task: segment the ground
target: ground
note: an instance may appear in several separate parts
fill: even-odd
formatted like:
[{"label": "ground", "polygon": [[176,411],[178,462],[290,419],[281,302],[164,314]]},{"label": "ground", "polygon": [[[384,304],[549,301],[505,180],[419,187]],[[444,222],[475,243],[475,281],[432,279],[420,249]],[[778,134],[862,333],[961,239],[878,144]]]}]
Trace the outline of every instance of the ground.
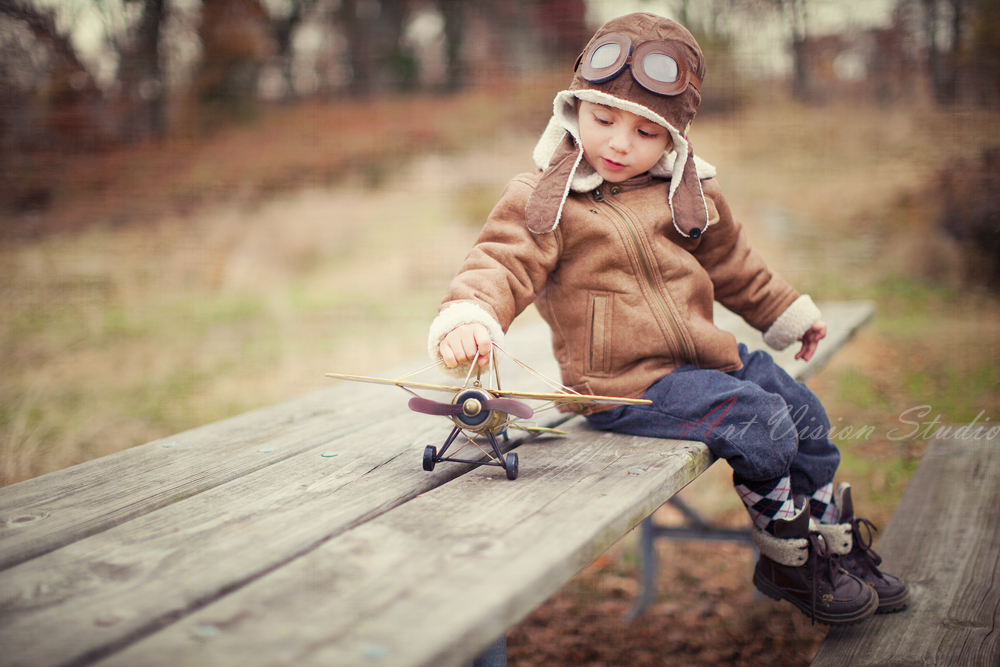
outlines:
[{"label": "ground", "polygon": [[[0,485],[9,484],[327,386],[323,372],[373,374],[421,358],[435,306],[509,176],[531,169],[530,150],[547,117],[553,88],[539,96],[508,94],[539,111],[502,118],[488,96],[298,107],[206,138],[66,158],[64,168],[19,171],[26,193],[40,184],[53,189],[48,209],[0,212]],[[878,306],[878,318],[809,383],[830,411],[844,459],[838,476],[854,483],[860,513],[884,528],[930,436],[893,436],[911,430],[900,418],[926,406],[927,419],[956,424],[1000,418],[1000,304],[994,294],[962,279],[971,270],[953,241],[937,230],[933,183],[943,160],[928,148],[928,136],[946,136],[955,155],[975,156],[1000,125],[995,113],[847,105],[811,109],[770,99],[766,107],[751,105],[732,115],[699,117],[691,133],[697,154],[715,164],[730,204],[769,264],[816,299],[872,299]],[[509,633],[510,665],[546,665],[807,665],[827,630],[788,605],[756,597],[751,581],[751,551],[743,545],[662,542],[659,598],[647,615],[628,623],[621,619],[637,594],[634,534],[616,545]],[[684,491],[690,503],[726,526],[748,521],[720,464]]]},{"label": "ground", "polygon": [[[639,594],[634,531],[571,581],[566,587],[508,633],[508,655],[510,667],[611,667],[723,665],[754,667],[794,667],[808,665],[828,631],[826,626],[815,624],[790,604],[776,602],[757,593],[751,582],[753,550],[749,545],[736,543],[658,540],[657,546],[659,563],[658,600],[645,614],[631,621],[624,618]],[[727,498],[728,471],[718,464],[681,494],[694,507],[711,510],[717,525],[745,528],[749,524],[734,492]],[[674,525],[682,522],[680,513],[666,505],[655,516],[656,522]]]}]

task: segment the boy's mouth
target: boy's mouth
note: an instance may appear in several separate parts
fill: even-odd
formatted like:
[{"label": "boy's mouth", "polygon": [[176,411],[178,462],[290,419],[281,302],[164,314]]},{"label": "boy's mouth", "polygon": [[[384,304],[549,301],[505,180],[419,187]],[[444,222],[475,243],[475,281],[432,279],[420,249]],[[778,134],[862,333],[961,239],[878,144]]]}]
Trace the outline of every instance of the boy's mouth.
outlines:
[{"label": "boy's mouth", "polygon": [[610,160],[606,158],[602,158],[603,163],[605,167],[611,170],[616,171],[624,169],[626,165]]}]

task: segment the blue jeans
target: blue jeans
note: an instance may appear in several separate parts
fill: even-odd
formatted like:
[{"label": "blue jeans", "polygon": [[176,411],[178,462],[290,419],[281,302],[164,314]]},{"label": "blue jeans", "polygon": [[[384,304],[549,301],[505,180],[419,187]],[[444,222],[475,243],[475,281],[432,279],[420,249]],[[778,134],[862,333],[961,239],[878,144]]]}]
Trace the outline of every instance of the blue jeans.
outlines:
[{"label": "blue jeans", "polygon": [[594,428],[636,435],[704,442],[715,456],[727,460],[737,477],[756,483],[790,475],[793,494],[810,495],[833,479],[840,460],[839,449],[829,440],[830,422],[819,399],[802,383],[795,381],[764,351],[749,353],[745,345],[739,344],[739,353],[744,365],[742,369],[728,373],[685,365],[664,376],[647,390],[643,397],[652,401],[652,405],[621,406],[586,417]]}]

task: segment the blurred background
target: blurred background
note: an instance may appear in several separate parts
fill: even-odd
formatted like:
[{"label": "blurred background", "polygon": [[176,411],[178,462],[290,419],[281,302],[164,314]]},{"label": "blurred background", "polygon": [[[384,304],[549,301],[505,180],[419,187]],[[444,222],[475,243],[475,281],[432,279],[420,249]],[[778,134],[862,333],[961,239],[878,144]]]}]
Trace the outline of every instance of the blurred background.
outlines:
[{"label": "blurred background", "polygon": [[[0,486],[12,483],[328,386],[324,372],[373,374],[424,358],[426,331],[446,287],[508,179],[532,168],[531,151],[588,36],[607,19],[632,11],[650,11],[681,20],[696,34],[709,60],[704,99],[690,136],[698,155],[716,165],[730,204],[771,266],[817,300],[872,299],[879,317],[810,384],[828,406],[857,502],[878,525],[885,526],[929,439],[942,424],[994,426],[1000,410],[1000,0],[173,0],[0,0]],[[804,664],[825,630],[753,600],[739,547],[662,546],[671,572],[661,579],[666,598],[640,629],[623,630],[618,615],[635,592],[634,563],[628,545],[613,549],[511,635],[512,664],[665,664],[663,655],[679,655],[677,664]],[[742,526],[746,518],[721,467],[686,491],[716,520]]]}]

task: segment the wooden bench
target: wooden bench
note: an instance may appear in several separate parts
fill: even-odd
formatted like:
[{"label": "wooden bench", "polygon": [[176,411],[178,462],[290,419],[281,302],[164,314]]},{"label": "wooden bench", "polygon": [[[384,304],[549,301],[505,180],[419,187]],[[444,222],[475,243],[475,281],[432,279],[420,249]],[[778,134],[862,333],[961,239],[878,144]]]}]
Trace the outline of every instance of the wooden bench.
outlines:
[{"label": "wooden bench", "polygon": [[993,423],[968,438],[936,440],[926,451],[917,470],[876,547],[886,571],[896,573],[907,581],[911,594],[909,608],[899,613],[877,616],[858,626],[832,628],[811,665],[815,667],[850,665],[854,667],[932,665],[955,667],[1000,665],[1000,469],[1000,437],[985,438]]},{"label": "wooden bench", "polygon": [[[409,412],[397,388],[336,382],[329,389],[134,448],[0,490],[0,666],[89,665],[143,667],[159,665],[466,665],[601,553],[712,464],[712,456],[701,443],[659,440],[595,432],[583,420],[553,413],[539,424],[567,429],[567,437],[525,437],[507,444],[519,448],[521,474],[512,482],[497,468],[442,463],[430,474],[420,468],[423,446],[442,442],[450,429],[445,420]],[[793,362],[797,376],[821,365],[874,313],[870,303],[823,304],[830,332],[812,363]],[[557,376],[543,324],[512,331],[507,344],[513,354],[549,377]],[[532,377],[508,365],[502,378],[507,388],[542,389]],[[732,320],[720,312],[720,321],[753,347],[761,346]],[[793,351],[777,357],[788,365]]]}]

